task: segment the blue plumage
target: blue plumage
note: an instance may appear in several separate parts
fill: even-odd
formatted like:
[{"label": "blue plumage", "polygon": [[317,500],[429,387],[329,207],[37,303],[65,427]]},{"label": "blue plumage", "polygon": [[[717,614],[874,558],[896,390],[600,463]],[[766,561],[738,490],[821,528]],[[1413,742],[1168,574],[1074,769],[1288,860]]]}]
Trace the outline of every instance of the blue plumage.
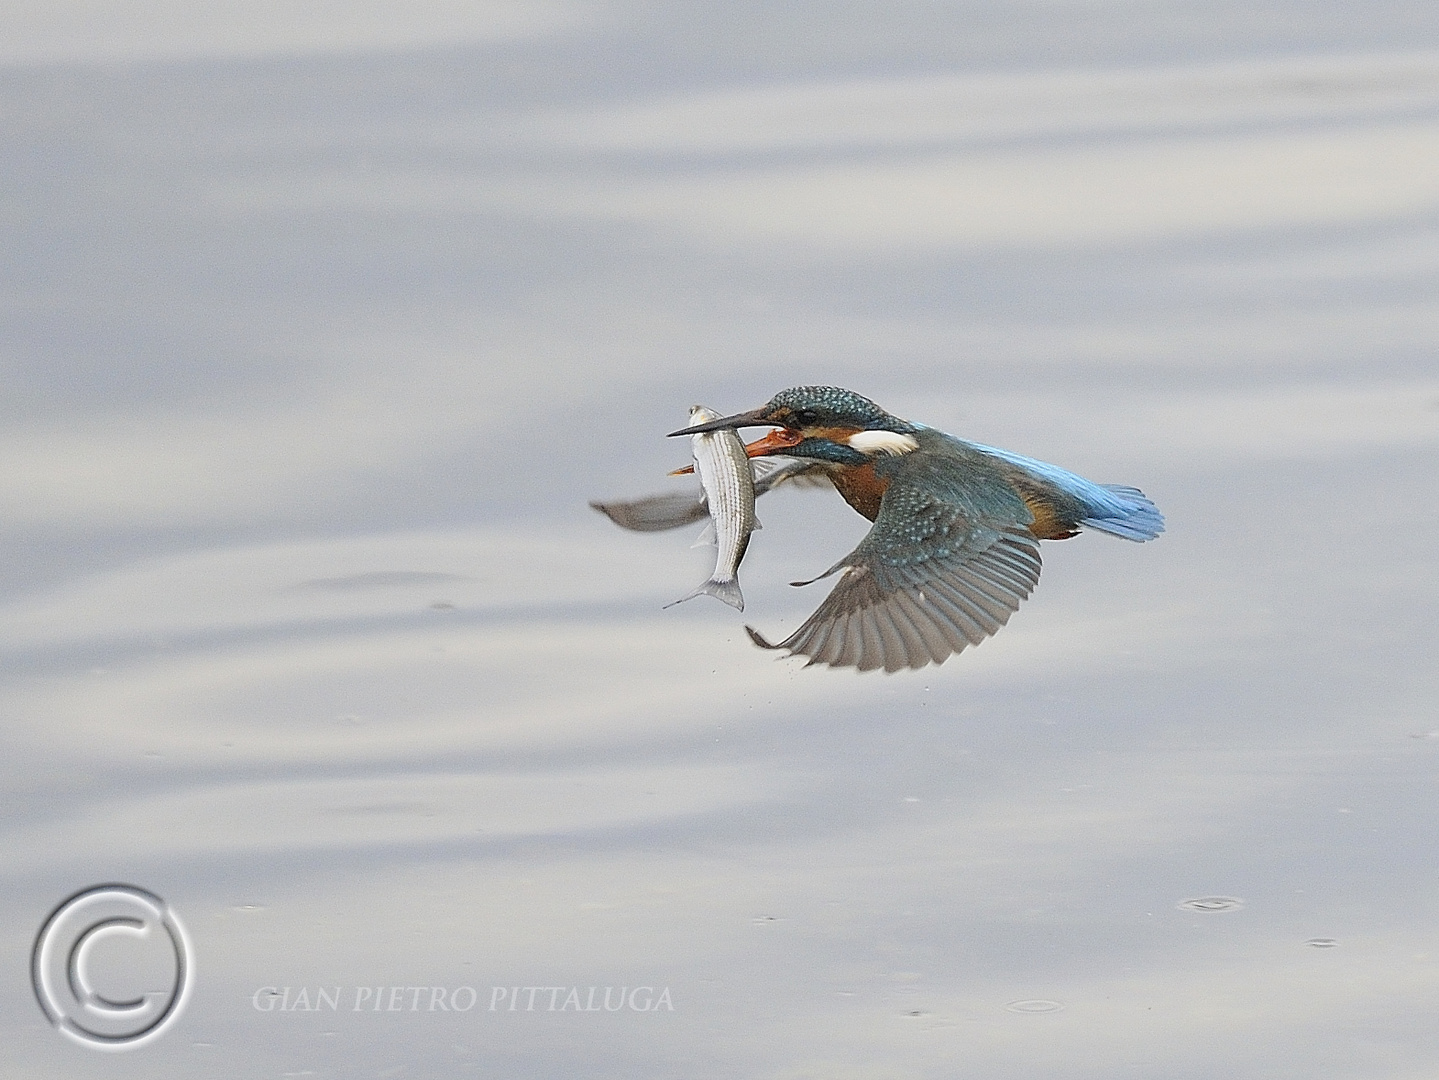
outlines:
[{"label": "blue plumage", "polygon": [[1055,485],[1084,504],[1090,511],[1089,516],[1078,519],[1079,524],[1113,535],[1141,542],[1156,538],[1164,529],[1164,518],[1155,505],[1137,488],[1122,486],[1097,484],[1055,465],[1012,452],[947,436],[983,452],[1001,459]]}]

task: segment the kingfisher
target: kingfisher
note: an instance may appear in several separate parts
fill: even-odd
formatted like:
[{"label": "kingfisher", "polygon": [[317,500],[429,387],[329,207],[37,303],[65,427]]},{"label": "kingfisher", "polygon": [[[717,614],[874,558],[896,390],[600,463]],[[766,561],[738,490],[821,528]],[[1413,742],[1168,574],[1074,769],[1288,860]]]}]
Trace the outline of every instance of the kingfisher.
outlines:
[{"label": "kingfisher", "polygon": [[[859,393],[833,386],[802,386],[783,390],[759,408],[671,432],[670,436],[765,425],[775,430],[745,447],[749,458],[788,458],[757,491],[796,478],[828,480],[851,507],[874,524],[857,547],[811,583],[844,571],[819,608],[790,636],[773,644],[752,627],[745,627],[756,646],[807,658],[813,664],[892,672],[938,663],[998,632],[1037,584],[1041,567],[1039,541],[1069,539],[1085,528],[1141,543],[1161,534],[1165,519],[1138,488],[1097,484],[1054,465],[959,438],[893,415]],[[636,524],[621,520],[622,507],[595,505],[629,528],[667,528],[705,512],[701,503]]]}]

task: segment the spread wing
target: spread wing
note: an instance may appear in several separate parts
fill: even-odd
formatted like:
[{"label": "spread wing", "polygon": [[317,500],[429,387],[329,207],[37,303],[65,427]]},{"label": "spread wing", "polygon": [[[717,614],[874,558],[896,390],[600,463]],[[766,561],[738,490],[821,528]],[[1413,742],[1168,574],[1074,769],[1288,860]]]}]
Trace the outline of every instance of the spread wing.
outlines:
[{"label": "spread wing", "polygon": [[[589,505],[623,528],[635,531],[663,531],[703,520],[709,515],[704,492],[697,485],[687,491],[663,494],[627,501],[592,501]],[[757,497],[784,483],[794,483],[798,485],[830,485],[819,462],[773,456],[751,459],[755,477],[755,493]]]},{"label": "spread wing", "polygon": [[704,491],[697,489],[657,495],[626,501],[592,501],[588,504],[621,527],[629,530],[647,532],[668,530],[705,519],[709,513]]},{"label": "spread wing", "polygon": [[897,476],[885,493],[876,523],[856,549],[832,569],[845,572],[829,596],[795,633],[773,646],[752,628],[746,628],[757,645],[808,657],[811,663],[889,672],[935,664],[997,632],[1037,584],[1041,566],[1038,542],[1026,527],[1032,518],[1024,504],[1008,490],[961,491],[929,476],[924,484]]}]

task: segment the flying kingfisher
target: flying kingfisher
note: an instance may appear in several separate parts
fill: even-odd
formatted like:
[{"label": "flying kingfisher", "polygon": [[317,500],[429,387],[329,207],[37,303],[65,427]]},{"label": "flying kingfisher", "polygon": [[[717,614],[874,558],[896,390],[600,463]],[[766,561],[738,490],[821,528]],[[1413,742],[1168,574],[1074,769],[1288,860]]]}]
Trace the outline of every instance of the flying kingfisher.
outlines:
[{"label": "flying kingfisher", "polygon": [[[814,581],[844,570],[842,578],[818,609],[791,636],[773,645],[751,627],[745,627],[756,645],[807,657],[810,663],[890,672],[937,663],[997,632],[1037,584],[1041,566],[1038,541],[1068,539],[1085,527],[1134,541],[1152,540],[1164,530],[1164,518],[1137,488],[1096,484],[1054,465],[961,439],[893,415],[857,393],[833,386],[801,386],[782,391],[760,408],[672,432],[673,437],[755,425],[776,429],[745,447],[749,457],[779,456],[790,460],[761,491],[800,476],[827,479],[856,511],[875,523],[856,548]],[[671,528],[706,512],[702,505],[675,508],[674,503],[643,524],[620,519],[625,506],[595,505],[627,528]]]}]

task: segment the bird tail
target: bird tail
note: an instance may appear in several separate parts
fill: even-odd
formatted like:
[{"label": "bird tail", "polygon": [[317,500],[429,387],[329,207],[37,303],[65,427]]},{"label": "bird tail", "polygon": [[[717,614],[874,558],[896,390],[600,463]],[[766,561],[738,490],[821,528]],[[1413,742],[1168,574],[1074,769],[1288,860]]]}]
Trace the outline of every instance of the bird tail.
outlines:
[{"label": "bird tail", "polygon": [[682,598],[664,606],[668,608],[703,594],[714,596],[737,610],[743,611],[744,605],[743,597],[737,577],[722,579],[712,577]]},{"label": "bird tail", "polygon": [[1094,516],[1082,520],[1079,524],[1111,535],[1139,542],[1155,539],[1165,528],[1164,518],[1152,501],[1136,488],[1116,485],[1102,485],[1104,491],[1112,497],[1107,501],[1116,505],[1105,507],[1105,516]]}]

